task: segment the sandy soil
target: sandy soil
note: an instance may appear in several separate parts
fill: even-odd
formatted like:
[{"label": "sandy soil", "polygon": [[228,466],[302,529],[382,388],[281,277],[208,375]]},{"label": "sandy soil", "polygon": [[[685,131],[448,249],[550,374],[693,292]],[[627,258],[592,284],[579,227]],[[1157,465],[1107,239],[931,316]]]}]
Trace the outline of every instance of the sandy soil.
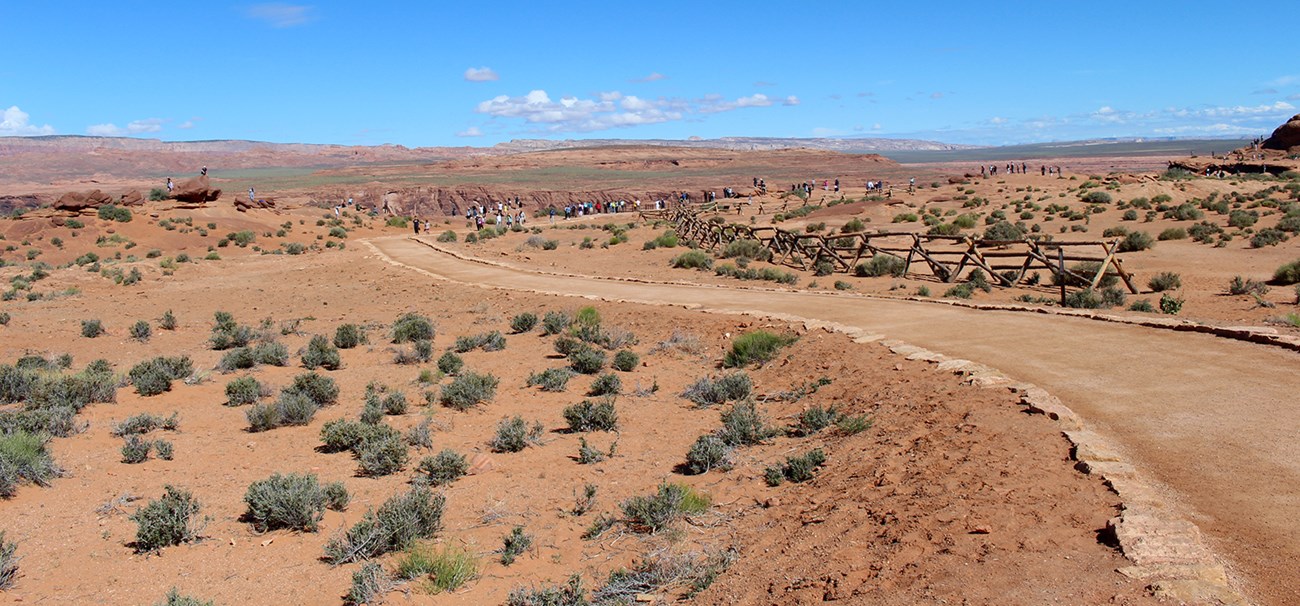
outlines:
[{"label": "sandy soil", "polygon": [[[827,595],[856,602],[1085,603],[1149,603],[1142,584],[1114,572],[1125,560],[1096,537],[1116,508],[1114,493],[1070,468],[1066,442],[1046,419],[1023,416],[1010,393],[961,386],[958,379],[839,336],[782,324],[643,304],[598,302],[605,325],[635,332],[643,366],[621,376],[625,391],[659,385],[651,396],[619,396],[620,434],[589,436],[597,447],[618,441],[618,457],[589,467],[574,462],[580,436],[562,432],[561,408],[580,400],[591,379],[578,376],[565,393],[546,394],[524,386],[529,372],[563,364],[538,332],[508,336],[505,351],[465,353],[467,367],[497,375],[502,382],[494,401],[467,413],[420,407],[387,421],[399,430],[431,421],[435,446],[481,456],[479,472],[447,487],[448,508],[438,542],[463,546],[480,557],[481,576],[456,593],[430,596],[407,586],[390,601],[447,604],[501,603],[511,587],[561,581],[575,571],[596,586],[607,573],[657,548],[739,550],[736,563],[701,600],[707,603],[800,603]],[[0,360],[10,362],[25,353],[72,354],[76,370],[97,357],[110,360],[119,372],[155,355],[190,355],[204,380],[149,398],[122,387],[114,404],[91,405],[79,416],[87,430],[52,442],[55,459],[68,473],[47,488],[23,486],[15,498],[0,501],[0,521],[23,558],[16,587],[0,594],[2,602],[136,604],[157,602],[170,587],[223,604],[339,603],[358,565],[331,567],[319,560],[325,542],[388,497],[406,489],[412,470],[381,478],[359,477],[350,455],[318,453],[320,427],[328,420],[358,415],[366,383],[379,381],[417,401],[434,388],[415,381],[421,366],[396,365],[383,334],[397,314],[419,310],[438,322],[437,351],[462,336],[507,329],[513,314],[589,305],[582,299],[476,288],[437,280],[378,258],[356,239],[385,232],[375,224],[353,225],[344,249],[323,247],[329,225],[316,225],[318,210],[236,213],[225,207],[182,212],[152,207],[159,219],[192,217],[190,223],[169,232],[141,212],[127,225],[86,217],[82,228],[54,227],[39,217],[4,223],[5,240],[43,251],[37,258],[57,266],[94,250],[105,268],[141,269],[143,281],[126,287],[77,266],[54,268],[31,288],[42,297],[0,303],[12,320],[0,329]],[[751,372],[759,392],[770,396],[826,375],[833,383],[800,402],[764,398],[769,422],[786,426],[805,406],[834,404],[850,414],[870,413],[876,427],[855,436],[780,437],[740,452],[735,470],[688,477],[675,471],[694,437],[717,428],[719,409],[698,409],[678,395],[695,378],[713,373],[731,337],[759,326],[802,335],[777,361]],[[225,383],[237,376],[212,371],[222,354],[207,347],[212,314],[220,309],[251,325],[265,322],[292,353],[345,321],[370,326],[371,345],[343,352],[344,368],[328,373],[341,387],[340,404],[323,409],[309,425],[248,434],[242,409],[223,406]],[[319,533],[256,533],[240,519],[246,486],[275,472],[297,471],[344,482],[354,497],[345,513],[327,512]],[[617,531],[593,542],[579,539],[592,516],[570,516],[575,491],[588,481],[599,486],[598,512],[614,513],[627,497],[649,493],[663,480],[689,483],[711,494],[715,507],[678,531],[650,537]],[[133,554],[130,513],[161,492],[166,483],[192,489],[211,518],[200,541],[151,555]],[[121,440],[108,435],[111,424],[138,412],[173,413],[180,415],[180,431],[161,434],[176,445],[175,461],[119,462]],[[768,488],[762,481],[764,467],[815,446],[826,449],[829,463],[812,483]],[[485,445],[499,419],[516,414],[545,423],[544,444],[517,454],[492,454]],[[502,538],[516,524],[536,535],[535,547],[510,568],[495,562]],[[142,343],[128,338],[127,327],[138,319],[153,322],[170,308],[181,324]],[[678,329],[700,340],[698,353],[651,350]],[[261,367],[251,373],[278,388],[300,371],[296,353],[289,368]],[[245,229],[258,234],[250,248],[215,245],[226,233]],[[274,250],[289,242],[316,246],[303,255],[259,255],[253,246]],[[80,337],[80,319],[102,319],[109,334],[93,339]],[[222,259],[161,266],[182,252],[201,260],[210,246]],[[94,239],[115,234],[134,242],[95,246]],[[31,270],[13,265],[0,270],[5,280]],[[806,554],[824,554],[824,566],[812,565]],[[430,451],[411,450],[412,464]]]}]

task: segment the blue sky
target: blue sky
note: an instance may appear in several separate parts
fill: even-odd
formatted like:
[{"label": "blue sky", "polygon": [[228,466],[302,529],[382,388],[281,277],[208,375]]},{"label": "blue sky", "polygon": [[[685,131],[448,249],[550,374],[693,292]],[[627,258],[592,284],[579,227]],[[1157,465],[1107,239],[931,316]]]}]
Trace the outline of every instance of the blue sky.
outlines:
[{"label": "blue sky", "polygon": [[1300,55],[1293,38],[1274,27],[1294,10],[1294,2],[1255,1],[1240,10],[1203,2],[764,2],[315,2],[309,3],[125,2],[15,2],[3,9],[0,33],[7,51],[0,68],[0,136],[50,134],[135,136],[168,140],[239,139],[312,143],[483,146],[520,138],[628,138],[869,136],[930,139],[956,143],[1000,144],[1122,136],[1264,135],[1300,109]]}]

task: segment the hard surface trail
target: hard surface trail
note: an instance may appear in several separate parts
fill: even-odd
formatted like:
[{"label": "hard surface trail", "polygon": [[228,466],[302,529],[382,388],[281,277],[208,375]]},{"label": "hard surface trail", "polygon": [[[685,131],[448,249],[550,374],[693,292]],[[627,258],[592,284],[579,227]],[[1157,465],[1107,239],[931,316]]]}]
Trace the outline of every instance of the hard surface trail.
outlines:
[{"label": "hard surface trail", "polygon": [[707,310],[784,314],[854,326],[942,353],[987,364],[1015,378],[1042,386],[1079,414],[1092,429],[1114,440],[1139,468],[1170,489],[1187,516],[1207,534],[1215,550],[1226,557],[1254,600],[1269,604],[1291,604],[1300,599],[1300,506],[1300,355],[1286,350],[1204,335],[1040,314],[979,310],[943,305],[808,292],[764,291],[677,284],[643,283],[586,277],[555,276],[457,258],[403,237],[374,239],[369,242],[392,261],[456,282],[492,287],[650,303],[697,305]]}]

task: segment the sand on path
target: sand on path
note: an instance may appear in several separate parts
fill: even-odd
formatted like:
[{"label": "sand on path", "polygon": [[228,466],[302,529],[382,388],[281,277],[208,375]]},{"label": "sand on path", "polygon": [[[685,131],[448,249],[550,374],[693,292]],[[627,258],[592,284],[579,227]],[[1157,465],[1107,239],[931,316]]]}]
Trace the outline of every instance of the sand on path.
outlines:
[{"label": "sand on path", "polygon": [[1083,417],[1091,428],[1118,443],[1133,462],[1169,489],[1191,520],[1197,523],[1246,584],[1247,593],[1262,603],[1288,604],[1300,594],[1300,579],[1292,574],[1300,562],[1300,440],[1296,439],[1294,419],[1300,417],[1300,375],[1295,372],[1300,355],[1275,348],[1202,335],[1065,317],[969,309],[944,305],[813,292],[765,291],[714,286],[632,282],[591,277],[550,275],[456,258],[405,237],[371,239],[369,243],[390,260],[451,281],[482,286],[636,302],[699,306],[707,310],[787,315],[859,327],[951,356],[975,360],[1046,388]]}]

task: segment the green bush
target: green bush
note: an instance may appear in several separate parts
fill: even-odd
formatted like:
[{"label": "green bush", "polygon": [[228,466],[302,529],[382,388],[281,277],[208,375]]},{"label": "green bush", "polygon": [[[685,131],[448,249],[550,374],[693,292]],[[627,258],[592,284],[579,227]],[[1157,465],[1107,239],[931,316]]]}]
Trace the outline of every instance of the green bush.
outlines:
[{"label": "green bush", "polygon": [[1154,292],[1160,292],[1182,288],[1181,279],[1179,274],[1170,272],[1162,272],[1151,278],[1148,282],[1148,286]]},{"label": "green bush", "polygon": [[1107,193],[1103,191],[1090,191],[1079,198],[1085,202],[1092,204],[1110,204],[1112,201],[1112,197]]},{"label": "green bush", "polygon": [[876,254],[868,261],[858,264],[854,269],[854,274],[859,277],[877,277],[886,276],[901,277],[905,274],[906,266],[905,260],[891,254]]},{"label": "green bush", "polygon": [[406,493],[392,497],[382,505],[378,511],[367,512],[360,521],[342,535],[330,540],[325,549],[325,559],[334,565],[374,558],[390,552],[406,549],[417,540],[433,537],[440,529],[445,502],[445,496],[433,494],[428,488],[417,486]]},{"label": "green bush", "polygon": [[1154,239],[1146,232],[1137,231],[1128,234],[1119,243],[1116,249],[1119,252],[1135,252],[1150,249],[1154,244]]},{"label": "green bush", "polygon": [[1063,307],[1090,309],[1102,308],[1102,300],[1096,292],[1091,289],[1084,289],[1068,293],[1063,302]]},{"label": "green bush", "polygon": [[506,453],[518,452],[530,445],[538,443],[544,431],[544,427],[538,421],[530,428],[520,416],[500,420],[497,426],[495,436],[488,443],[493,452]]},{"label": "green bush", "polygon": [[369,436],[354,447],[362,474],[371,477],[379,477],[393,474],[403,469],[408,461],[408,448],[404,437],[396,430],[388,432],[377,432]]},{"label": "green bush", "polygon": [[730,456],[734,449],[715,434],[707,434],[698,437],[687,452],[686,459],[686,470],[691,474],[696,475],[706,473],[713,469],[727,469],[730,465]]},{"label": "green bush", "polygon": [[743,258],[760,261],[770,261],[772,254],[770,250],[764,246],[760,241],[753,239],[738,239],[727,244],[722,250],[721,255],[724,258]]},{"label": "green bush", "polygon": [[141,320],[133,324],[129,330],[131,338],[141,342],[146,342],[152,337],[152,329],[150,325],[147,321]]},{"label": "green bush", "polygon": [[617,370],[624,372],[630,372],[636,368],[640,361],[639,356],[630,350],[621,350],[615,354],[611,366]]},{"label": "green bush", "polygon": [[317,531],[326,507],[326,495],[315,474],[291,474],[283,475],[277,473],[264,480],[256,481],[250,485],[244,497],[247,508],[245,518],[259,533],[277,529],[287,529],[308,532]]},{"label": "green bush", "polygon": [[538,373],[531,373],[527,380],[527,386],[540,386],[542,391],[553,392],[561,392],[565,390],[567,383],[577,373],[566,367],[550,368]]},{"label": "green bush", "polygon": [[834,405],[827,407],[815,405],[799,414],[794,433],[801,436],[809,436],[817,433],[828,427],[837,423],[842,416]]},{"label": "green bush", "polygon": [[442,486],[450,483],[464,476],[468,472],[469,466],[466,457],[450,449],[445,449],[434,456],[424,458],[417,467],[417,471],[421,474],[420,478],[434,486]]},{"label": "green bush", "polygon": [[653,533],[663,529],[682,517],[706,511],[710,505],[709,498],[705,495],[686,485],[673,483],[661,483],[655,496],[635,496],[624,501],[621,506],[625,519],[630,527],[635,530]]},{"label": "green bush", "polygon": [[[384,595],[392,589],[392,582],[388,575],[380,564],[372,562],[368,562],[352,574],[352,584],[344,600],[345,606],[361,606],[380,603]],[[392,226],[398,217],[389,218],[388,224]],[[400,218],[402,223],[405,223],[405,218]]]},{"label": "green bush", "polygon": [[501,563],[507,566],[513,563],[516,557],[523,554],[527,549],[531,547],[533,540],[532,536],[525,533],[523,526],[515,526],[510,533],[505,536],[503,540],[503,547],[501,551]]},{"label": "green bush", "polygon": [[1170,315],[1175,315],[1180,312],[1184,303],[1183,299],[1170,296],[1167,292],[1161,296],[1159,303],[1160,309],[1162,313]]},{"label": "green bush", "polygon": [[1275,246],[1282,242],[1286,241],[1288,237],[1286,233],[1278,229],[1270,228],[1259,229],[1251,238],[1250,243],[1251,248],[1262,248],[1268,246]]},{"label": "green bush", "polygon": [[356,324],[344,324],[337,327],[333,340],[333,345],[339,349],[351,349],[367,343],[367,339],[364,328]]},{"label": "green bush", "polygon": [[563,416],[568,424],[570,432],[613,431],[617,429],[618,419],[612,398],[606,398],[598,402],[584,400],[577,404],[566,407],[563,411]]},{"label": "green bush", "polygon": [[819,448],[814,449],[803,455],[788,457],[782,470],[784,478],[796,483],[806,482],[814,477],[817,468],[825,463],[826,457],[823,451]]},{"label": "green bush", "polygon": [[81,320],[81,333],[84,338],[95,338],[104,334],[105,331],[100,320],[96,319],[90,320]]},{"label": "green bush", "polygon": [[542,322],[543,328],[543,334],[548,336],[562,333],[571,325],[572,319],[567,313],[559,311],[549,311],[544,314]]},{"label": "green bush", "polygon": [[414,312],[410,312],[399,317],[394,323],[392,331],[392,343],[404,343],[422,340],[432,340],[435,335],[434,324],[426,317]]},{"label": "green bush", "polygon": [[159,328],[165,330],[175,330],[177,325],[177,320],[171,310],[166,310],[159,320]]},{"label": "green bush", "polygon": [[1169,228],[1162,231],[1156,238],[1160,241],[1176,240],[1187,239],[1187,233],[1185,229],[1180,227]]},{"label": "green bush", "polygon": [[536,314],[529,312],[523,312],[513,317],[511,323],[511,328],[514,333],[518,334],[527,332],[533,329],[538,324],[538,318]]},{"label": "green bush", "polygon": [[477,349],[481,349],[486,352],[500,351],[506,347],[506,341],[503,335],[498,331],[492,331],[487,333],[483,333],[471,336],[462,336],[457,338],[452,349],[458,353],[465,353]]},{"label": "green bush", "polygon": [[706,252],[699,250],[692,250],[683,253],[672,259],[670,263],[672,267],[679,268],[705,270],[712,268],[713,264],[713,260]]},{"label": "green bush", "polygon": [[246,347],[252,342],[256,335],[255,331],[250,327],[237,324],[232,315],[226,312],[219,311],[214,313],[215,321],[210,339],[212,350],[225,350],[240,347]]},{"label": "green bush", "polygon": [[21,429],[5,433],[0,433],[0,497],[13,497],[20,482],[28,482],[41,486],[48,486],[50,480],[61,475],[61,471],[55,464],[47,446],[50,439],[49,435],[41,433],[31,433]]},{"label": "green bush", "polygon": [[1291,284],[1300,283],[1300,259],[1280,266],[1274,273],[1273,280],[1278,283],[1285,285]]},{"label": "green bush", "polygon": [[1149,300],[1143,299],[1134,302],[1128,307],[1129,311],[1152,313],[1154,313],[1156,310]]},{"label": "green bush", "polygon": [[332,378],[312,372],[305,372],[295,376],[291,385],[282,391],[300,394],[309,399],[318,406],[326,406],[336,403],[339,393],[339,388]]},{"label": "green bush", "polygon": [[588,392],[589,396],[617,395],[621,392],[621,381],[618,376],[612,373],[606,373],[596,378],[593,382]]},{"label": "green bush", "polygon": [[451,383],[441,390],[440,398],[443,405],[456,410],[464,411],[482,402],[491,400],[495,395],[499,380],[491,374],[480,374],[472,372],[467,372],[454,378]]},{"label": "green bush", "polygon": [[433,350],[432,340],[424,339],[419,339],[414,341],[409,349],[398,349],[394,355],[394,361],[398,364],[411,364],[426,363],[432,358]]},{"label": "green bush", "polygon": [[119,222],[130,222],[132,219],[132,214],[129,208],[122,207],[111,204],[106,204],[98,208],[97,213],[98,217],[103,220]]},{"label": "green bush", "polygon": [[1024,239],[1025,235],[1025,230],[1018,225],[1005,221],[1000,221],[990,225],[983,235],[981,239],[993,241],[1016,241]]},{"label": "green bush", "polygon": [[201,503],[188,491],[166,484],[164,495],[158,499],[153,500],[128,517],[137,524],[136,540],[133,547],[137,553],[153,552],[165,547],[195,540],[205,521],[199,517]]},{"label": "green bush", "polygon": [[568,355],[570,363],[570,367],[575,371],[582,374],[594,374],[599,372],[605,365],[606,357],[604,352],[587,346],[579,348]]},{"label": "green bush", "polygon": [[159,357],[139,363],[132,367],[128,374],[131,383],[135,386],[137,393],[143,396],[157,395],[170,390],[172,381],[182,379],[193,373],[192,363],[188,356],[178,357]]},{"label": "green bush", "polygon": [[778,430],[768,426],[752,401],[747,400],[733,404],[730,408],[722,413],[721,417],[723,426],[716,434],[722,441],[731,446],[741,446],[758,444],[778,434]]},{"label": "green bush", "polygon": [[1262,282],[1240,276],[1236,276],[1229,282],[1228,292],[1232,295],[1248,295],[1261,296],[1267,293],[1269,289],[1267,285]]},{"label": "green bush", "polygon": [[762,364],[773,359],[779,349],[794,342],[795,337],[780,335],[764,330],[757,330],[740,336],[733,340],[731,350],[724,356],[723,365],[730,368],[746,366],[750,364]]},{"label": "green bush", "polygon": [[456,375],[462,370],[464,363],[461,357],[453,352],[449,351],[442,354],[437,361],[437,369],[445,375],[452,376]]},{"label": "green bush", "polygon": [[324,335],[314,335],[310,340],[306,349],[302,355],[302,362],[304,367],[310,370],[321,368],[329,370],[337,370],[341,365],[341,358],[338,350]]},{"label": "green bush", "polygon": [[752,380],[743,372],[736,372],[731,374],[722,376],[715,380],[705,377],[699,379],[683,392],[682,396],[700,406],[708,406],[747,398],[752,393]]},{"label": "green bush", "polygon": [[167,418],[149,413],[139,413],[111,426],[110,434],[117,437],[148,433],[156,429],[174,431],[178,429],[178,414],[174,413]]},{"label": "green bush", "polygon": [[457,241],[457,234],[452,230],[446,230],[438,235],[436,238],[437,241],[442,243],[455,242]]},{"label": "green bush", "polygon": [[403,558],[397,563],[397,577],[404,579],[411,580],[427,576],[429,584],[435,592],[454,591],[478,575],[478,563],[474,555],[460,548],[450,545],[437,549],[429,545],[414,545],[405,552]]}]

